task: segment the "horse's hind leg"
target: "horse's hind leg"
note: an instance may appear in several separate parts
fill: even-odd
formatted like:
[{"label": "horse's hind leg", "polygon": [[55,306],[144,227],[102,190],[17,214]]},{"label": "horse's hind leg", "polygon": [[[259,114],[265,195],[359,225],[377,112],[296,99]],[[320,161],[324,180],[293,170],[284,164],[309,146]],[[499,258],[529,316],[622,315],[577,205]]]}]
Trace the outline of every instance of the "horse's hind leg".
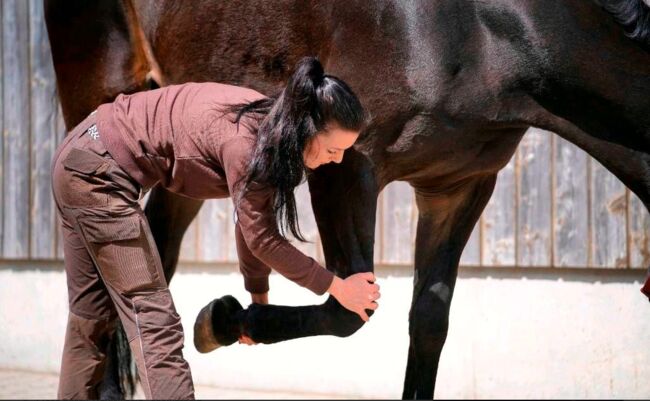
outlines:
[{"label": "horse's hind leg", "polygon": [[145,208],[145,214],[150,225],[161,259],[166,280],[169,284],[176,268],[183,236],[189,225],[198,213],[203,202],[174,194],[158,186],[153,188]]},{"label": "horse's hind leg", "polygon": [[[552,131],[581,148],[598,161],[613,174],[642,201],[649,213],[650,211],[650,153],[646,150],[644,151],[630,148],[623,145],[624,142],[642,144],[645,138],[633,137],[627,132],[619,133],[625,140],[617,143],[597,138],[583,131],[572,123],[556,116],[543,109],[537,108],[537,115],[531,120],[530,124]],[[642,290],[644,294],[650,298],[650,265],[648,271],[645,284]]]},{"label": "horse's hind leg", "polygon": [[409,328],[410,342],[403,394],[403,399],[431,399],[434,393],[436,377],[440,355],[447,336],[449,311],[457,274],[457,270],[462,251],[480,215],[491,196],[496,180],[496,174],[473,177],[453,190],[441,193],[432,191],[428,193],[426,188],[416,187],[416,199],[419,213],[415,251],[415,276],[413,297],[409,319]]}]

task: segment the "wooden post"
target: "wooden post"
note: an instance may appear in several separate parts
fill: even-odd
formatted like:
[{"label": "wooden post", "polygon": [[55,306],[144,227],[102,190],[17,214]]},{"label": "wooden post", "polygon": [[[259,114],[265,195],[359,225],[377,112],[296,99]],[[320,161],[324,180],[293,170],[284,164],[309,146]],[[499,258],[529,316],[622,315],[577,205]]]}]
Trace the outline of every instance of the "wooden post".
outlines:
[{"label": "wooden post", "polygon": [[56,230],[55,221],[56,210],[52,196],[50,166],[57,142],[57,104],[56,82],[51,59],[51,53],[43,13],[43,5],[41,0],[30,0],[30,55],[31,101],[31,166],[30,170],[31,176],[31,252],[30,257],[38,259],[51,258],[55,257],[55,234]]},{"label": "wooden post", "polygon": [[519,204],[517,220],[517,266],[551,266],[551,260],[551,155],[551,133],[535,128],[530,128],[524,137],[520,145],[518,162],[519,174],[518,190]]},{"label": "wooden post", "polygon": [[29,39],[29,2],[20,0],[2,0],[3,58],[4,69],[3,73],[4,145],[3,189],[4,193],[3,228],[3,258],[27,258],[29,254],[29,211],[30,197],[29,193],[30,153],[29,72],[30,74],[28,49]]}]

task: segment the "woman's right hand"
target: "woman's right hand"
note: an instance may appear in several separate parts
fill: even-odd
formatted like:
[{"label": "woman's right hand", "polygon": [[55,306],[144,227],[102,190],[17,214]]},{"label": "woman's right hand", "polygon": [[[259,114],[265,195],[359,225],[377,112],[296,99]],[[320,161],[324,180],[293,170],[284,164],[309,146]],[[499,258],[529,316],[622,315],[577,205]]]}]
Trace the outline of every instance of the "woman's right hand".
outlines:
[{"label": "woman's right hand", "polygon": [[373,273],[369,272],[353,274],[343,280],[335,275],[328,291],[331,295],[335,297],[340,304],[349,310],[358,314],[363,321],[367,322],[369,318],[365,310],[375,310],[379,307],[375,301],[380,298],[379,290],[379,286],[374,283],[375,277]]}]

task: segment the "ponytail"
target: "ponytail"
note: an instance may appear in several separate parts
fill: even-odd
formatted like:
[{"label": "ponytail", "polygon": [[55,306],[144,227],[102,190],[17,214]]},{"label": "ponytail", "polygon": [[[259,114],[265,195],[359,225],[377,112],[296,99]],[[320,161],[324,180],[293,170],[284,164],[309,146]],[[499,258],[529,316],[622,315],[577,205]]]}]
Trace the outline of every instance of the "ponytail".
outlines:
[{"label": "ponytail", "polygon": [[286,231],[291,231],[292,235],[299,240],[305,242],[299,227],[294,190],[304,179],[306,169],[303,158],[303,150],[310,139],[326,128],[327,123],[333,123],[343,129],[359,131],[365,126],[367,118],[364,110],[356,96],[346,83],[334,76],[326,75],[320,62],[315,57],[306,57],[301,60],[284,88],[279,94],[249,103],[230,106],[229,111],[237,114],[235,120],[238,124],[242,117],[246,115],[258,120],[257,140],[242,187],[235,201],[237,204],[253,182],[274,187],[273,213],[278,224],[280,234],[286,238]]}]

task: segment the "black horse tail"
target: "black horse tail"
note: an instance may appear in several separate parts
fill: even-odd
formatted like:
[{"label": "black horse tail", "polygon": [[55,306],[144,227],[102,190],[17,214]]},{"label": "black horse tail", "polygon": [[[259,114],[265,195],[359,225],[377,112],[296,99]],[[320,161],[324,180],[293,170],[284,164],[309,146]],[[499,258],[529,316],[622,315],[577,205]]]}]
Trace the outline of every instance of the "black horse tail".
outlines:
[{"label": "black horse tail", "polygon": [[650,50],[650,6],[643,0],[600,0],[601,6],[608,12],[613,15],[616,21],[625,28],[626,35],[632,39],[642,44],[648,50]]},{"label": "black horse tail", "polygon": [[121,323],[118,320],[116,329],[113,334],[108,345],[107,356],[107,364],[105,368],[104,376],[101,384],[99,390],[100,399],[104,400],[127,399],[133,398],[138,377],[135,365],[133,361],[126,334]]}]

